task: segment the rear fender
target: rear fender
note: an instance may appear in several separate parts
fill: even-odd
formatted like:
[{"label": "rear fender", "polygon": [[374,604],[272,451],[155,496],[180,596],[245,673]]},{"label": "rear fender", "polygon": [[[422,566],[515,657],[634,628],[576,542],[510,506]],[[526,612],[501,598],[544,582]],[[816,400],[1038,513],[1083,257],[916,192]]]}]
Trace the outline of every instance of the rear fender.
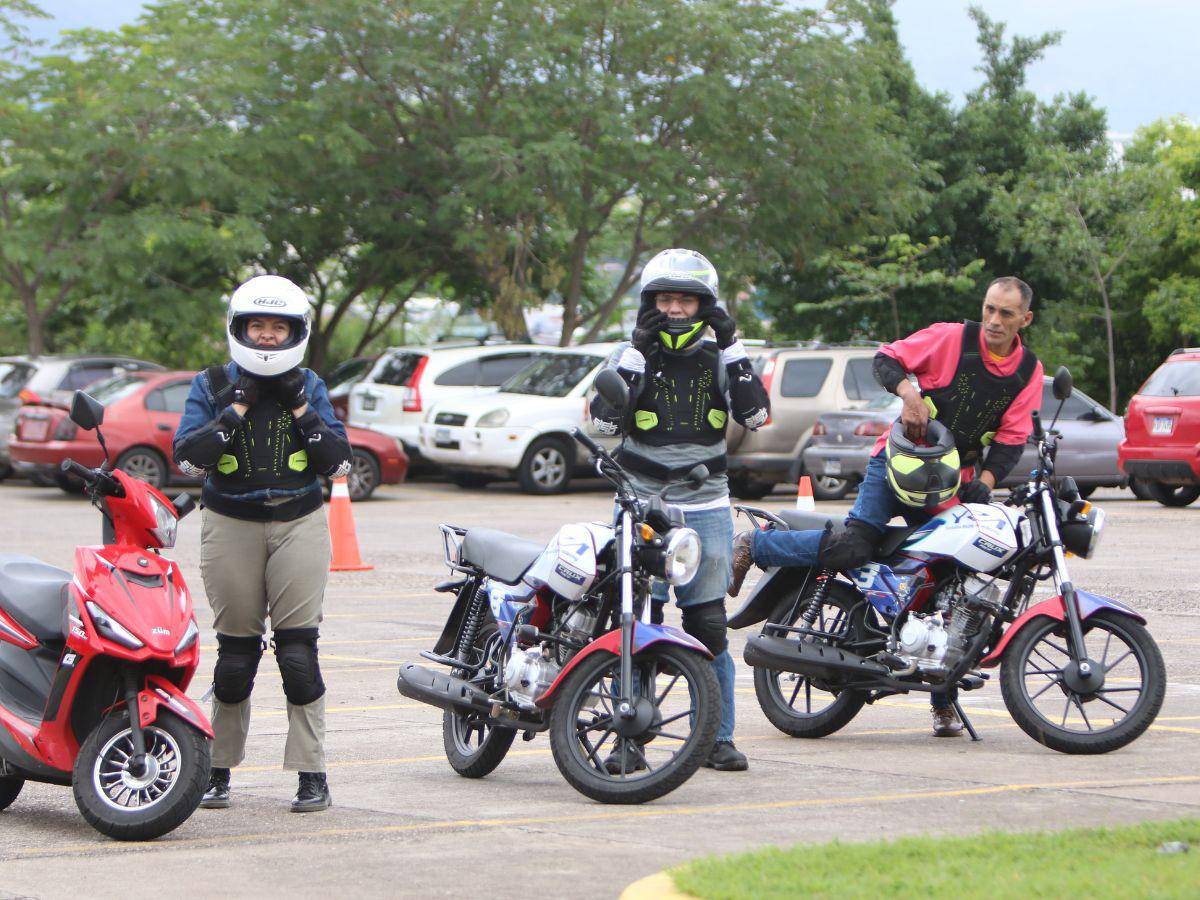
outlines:
[{"label": "rear fender", "polygon": [[[710,660],[713,656],[699,640],[675,627],[635,622],[633,632],[633,651],[635,655],[654,644],[662,642],[672,643],[697,652]],[[573,669],[589,657],[599,652],[620,656],[621,630],[617,628],[605,634],[591,643],[570,659],[547,690],[535,702],[539,708],[545,709],[553,704],[558,688]]]},{"label": "rear fender", "polygon": [[165,706],[178,717],[210,739],[215,735],[207,718],[198,705],[173,683],[159,676],[149,674],[146,678],[146,688],[139,692],[137,699],[139,722],[143,728],[158,720],[160,706]]},{"label": "rear fender", "polygon": [[735,629],[745,628],[765,621],[778,604],[789,591],[798,590],[810,576],[812,570],[807,567],[771,567],[766,570],[766,574],[758,582],[744,603],[728,620],[728,627]]},{"label": "rear fender", "polygon": [[[1000,663],[1009,645],[1023,627],[1038,618],[1048,618],[1065,622],[1065,608],[1061,595],[1057,595],[1030,608],[1016,620],[1012,624],[1005,632],[995,648],[978,663],[979,667],[994,667]],[[1086,621],[1091,615],[1103,610],[1109,610],[1128,617],[1143,625],[1147,624],[1145,618],[1131,608],[1117,600],[1088,592],[1080,589],[1076,589],[1081,620]]]}]

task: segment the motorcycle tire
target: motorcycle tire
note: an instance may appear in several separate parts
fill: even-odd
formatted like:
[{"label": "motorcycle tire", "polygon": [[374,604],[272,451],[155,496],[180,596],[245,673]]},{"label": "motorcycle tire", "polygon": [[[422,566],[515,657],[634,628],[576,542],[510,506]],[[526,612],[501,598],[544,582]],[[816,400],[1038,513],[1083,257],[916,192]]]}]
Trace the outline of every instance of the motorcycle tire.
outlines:
[{"label": "motorcycle tire", "polygon": [[692,700],[693,708],[698,709],[690,734],[679,751],[662,767],[628,779],[601,775],[581,751],[576,732],[594,685],[611,666],[619,665],[618,657],[606,652],[595,653],[578,664],[560,685],[550,716],[550,742],[555,761],[564,778],[578,791],[591,799],[610,804],[640,804],[666,795],[687,781],[709,756],[714,745],[721,714],[720,688],[709,660],[698,652],[668,643],[657,643],[637,654],[635,665],[654,664],[660,672],[673,671],[685,677],[696,693]]},{"label": "motorcycle tire", "polygon": [[24,785],[25,779],[18,776],[10,775],[0,777],[0,810],[6,809],[16,800]]},{"label": "motorcycle tire", "polygon": [[[448,762],[455,772],[466,778],[481,778],[491,773],[504,759],[516,736],[516,730],[499,726],[484,724],[477,714],[446,710],[443,713],[443,743]],[[498,630],[495,622],[489,619],[481,626],[475,642],[475,649],[481,652],[488,640]],[[471,733],[477,731],[480,735],[477,745],[471,746]],[[455,675],[461,677],[463,670],[455,670]]]},{"label": "motorcycle tire", "polygon": [[1153,722],[1162,706],[1166,684],[1165,666],[1158,646],[1145,627],[1126,616],[1109,612],[1097,612],[1083,623],[1085,635],[1099,629],[1116,633],[1136,654],[1141,671],[1143,686],[1138,699],[1123,720],[1114,726],[1093,732],[1075,732],[1048,720],[1033,704],[1023,682],[1026,665],[1035,648],[1044,637],[1056,631],[1065,631],[1065,623],[1046,619],[1031,623],[1018,634],[1004,656],[1000,676],[1001,691],[1008,711],[1020,728],[1030,737],[1053,750],[1069,754],[1099,754],[1114,751],[1136,740]]},{"label": "motorcycle tire", "polygon": [[[101,721],[88,736],[81,747],[73,769],[73,792],[77,806],[86,821],[98,831],[117,840],[130,841],[151,840],[172,831],[189,818],[198,807],[208,780],[210,769],[210,746],[205,736],[164,709],[156,721],[143,729],[148,753],[155,758],[155,771],[159,774],[173,768],[174,776],[167,779],[128,780],[115,764],[124,752],[121,748],[130,735],[129,713],[123,710]],[[148,803],[137,806],[125,806],[121,801],[135,790],[149,794],[158,788],[162,791]],[[102,782],[110,786],[106,792]]]},{"label": "motorcycle tire", "polygon": [[[783,733],[795,738],[816,739],[835,733],[855,718],[865,704],[866,693],[855,690],[843,690],[833,695],[833,701],[814,714],[811,710],[812,680],[801,674],[791,698],[785,698],[777,679],[787,673],[761,667],[754,667],[755,692],[761,709],[770,723]],[[816,589],[811,583],[799,603],[794,595],[783,599],[772,612],[762,630],[766,634],[772,634],[771,625],[793,626],[798,620],[807,600]],[[831,581],[823,607],[835,607],[847,616],[858,603],[858,596],[849,586],[837,581]],[[803,684],[807,710],[801,712],[794,707]],[[848,620],[847,629],[854,629],[853,620]],[[857,639],[851,630],[846,635],[853,640]],[[781,636],[791,636],[795,633],[781,632]]]}]

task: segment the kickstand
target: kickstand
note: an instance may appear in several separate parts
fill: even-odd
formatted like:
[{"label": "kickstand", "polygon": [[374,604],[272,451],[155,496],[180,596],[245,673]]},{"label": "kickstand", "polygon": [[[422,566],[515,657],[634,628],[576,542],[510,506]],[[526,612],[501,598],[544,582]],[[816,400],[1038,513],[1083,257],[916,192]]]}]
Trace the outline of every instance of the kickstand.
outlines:
[{"label": "kickstand", "polygon": [[962,722],[972,741],[977,742],[981,741],[970,720],[966,714],[957,698],[952,701],[952,706],[959,718]]}]

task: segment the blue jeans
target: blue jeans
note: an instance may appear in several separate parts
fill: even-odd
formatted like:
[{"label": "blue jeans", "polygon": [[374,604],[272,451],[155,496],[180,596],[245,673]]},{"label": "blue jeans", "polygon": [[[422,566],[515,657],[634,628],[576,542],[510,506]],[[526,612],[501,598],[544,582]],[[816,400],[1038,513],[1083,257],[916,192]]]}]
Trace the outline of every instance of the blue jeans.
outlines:
[{"label": "blue jeans", "polygon": [[[885,455],[881,452],[870,459],[854,505],[847,518],[857,520],[878,530],[881,534],[893,517],[902,516],[910,527],[925,522],[931,517],[927,512],[907,506],[899,501],[887,481]],[[752,557],[760,566],[807,567],[816,565],[823,531],[817,530],[794,531],[756,530],[752,537]],[[930,696],[934,708],[950,707],[949,695],[935,693]]]},{"label": "blue jeans", "polygon": [[[717,601],[723,602],[732,576],[732,551],[733,527],[730,508],[723,507],[709,510],[685,511],[686,525],[696,531],[700,539],[702,552],[700,567],[691,582],[673,587],[676,603],[680,608]],[[714,658],[711,663],[721,689],[722,711],[717,740],[731,742],[735,723],[734,706],[735,664],[729,652],[725,650]],[[652,585],[652,601],[658,604],[665,604],[669,598],[667,582],[656,578]]]}]

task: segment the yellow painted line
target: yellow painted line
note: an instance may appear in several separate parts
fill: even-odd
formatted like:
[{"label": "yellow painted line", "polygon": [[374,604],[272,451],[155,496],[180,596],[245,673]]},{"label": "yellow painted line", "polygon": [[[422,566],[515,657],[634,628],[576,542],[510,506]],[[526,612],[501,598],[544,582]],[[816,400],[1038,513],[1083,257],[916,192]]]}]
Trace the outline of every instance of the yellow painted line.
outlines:
[{"label": "yellow painted line", "polygon": [[1036,791],[1110,789],[1171,784],[1191,784],[1200,782],[1200,774],[1163,777],[989,785],[980,787],[839,797],[672,807],[648,805],[615,810],[574,811],[566,815],[448,820],[405,824],[316,829],[308,831],[247,833],[231,835],[168,839],[148,845],[93,843],[51,848],[42,847],[16,850],[11,857],[47,857],[71,853],[156,852],[207,845],[215,846],[285,840],[310,841],[315,838],[435,832],[469,828],[530,827],[574,823],[705,816],[739,812],[758,812],[889,803],[911,803],[915,801],[989,796]]},{"label": "yellow painted line", "polygon": [[[328,640],[319,640],[318,644],[319,648],[334,646],[379,645],[429,641],[435,641],[438,636],[430,635],[399,638],[376,639]],[[214,645],[202,645],[201,650],[207,652],[216,652],[218,648]]]},{"label": "yellow painted line", "polygon": [[390,664],[397,665],[413,660],[401,660],[372,657],[363,657],[328,654],[321,654],[321,658],[331,660],[353,662],[361,662],[379,664]]},{"label": "yellow painted line", "polygon": [[1200,728],[1192,728],[1177,726],[1162,726],[1155,724],[1150,727],[1150,730],[1157,731],[1162,731],[1184,733],[1200,735]]},{"label": "yellow painted line", "polygon": [[[434,707],[421,703],[411,703],[407,704],[394,704],[351,706],[329,707],[324,711],[328,714],[332,714],[384,710],[411,709],[434,709]],[[264,717],[283,716],[287,715],[286,709],[266,709],[256,714]]]},{"label": "yellow painted line", "polygon": [[[405,757],[386,759],[378,759],[332,762],[328,763],[328,768],[333,769],[368,767],[379,765],[391,765],[426,762],[446,762],[446,757],[444,753],[433,755]],[[286,772],[279,764],[270,766],[240,766],[236,768],[237,773]],[[506,758],[516,756],[541,756],[550,755],[551,751],[547,748],[532,750],[511,750],[506,754]]]}]

